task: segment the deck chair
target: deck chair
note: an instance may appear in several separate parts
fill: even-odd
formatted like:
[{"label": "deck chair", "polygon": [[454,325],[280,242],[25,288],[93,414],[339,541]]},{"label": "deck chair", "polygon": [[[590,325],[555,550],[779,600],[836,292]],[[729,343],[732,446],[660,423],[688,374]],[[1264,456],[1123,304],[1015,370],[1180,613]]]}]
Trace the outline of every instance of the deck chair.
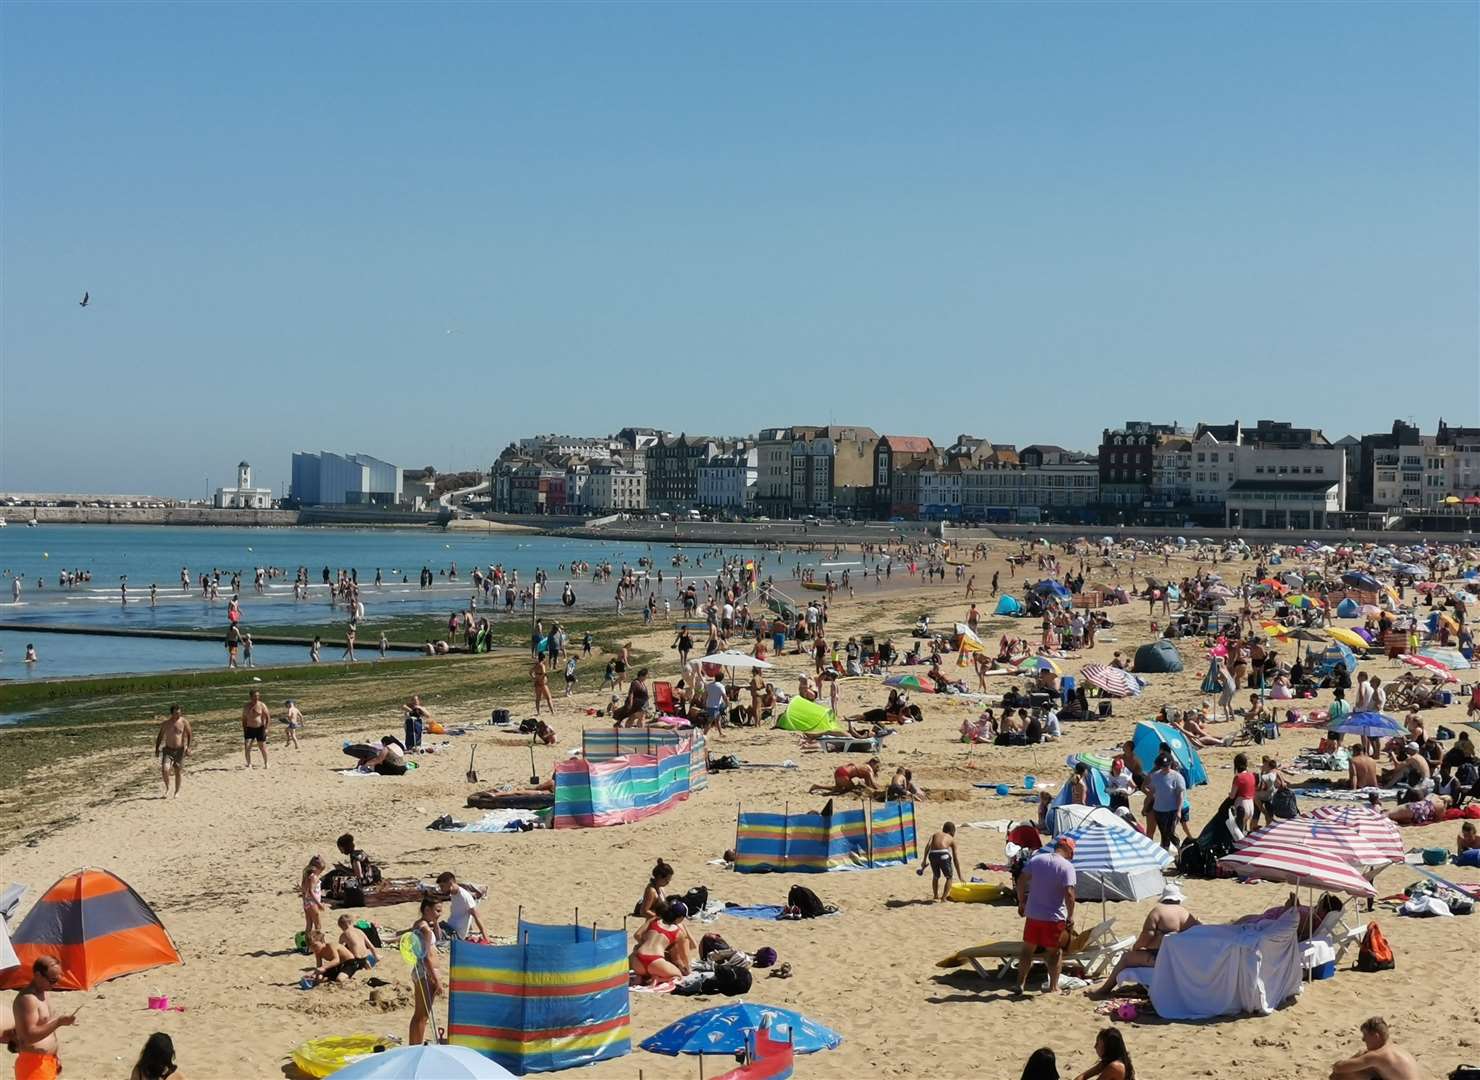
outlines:
[{"label": "deck chair", "polygon": [[653,698],[654,706],[660,715],[672,715],[674,707],[674,695],[671,683],[664,681],[655,681],[653,685]]},{"label": "deck chair", "polygon": [[[1348,909],[1344,907],[1328,913],[1311,935],[1309,944],[1315,947],[1323,943],[1329,947],[1338,968],[1350,947],[1360,942],[1365,935],[1367,927],[1366,923],[1354,925],[1347,921]],[[1302,960],[1307,971],[1325,961],[1318,958],[1319,950],[1314,950],[1317,955],[1313,958],[1313,949],[1306,949]]]},{"label": "deck chair", "polygon": [[[1064,964],[1079,966],[1090,979],[1103,977],[1135,942],[1135,937],[1115,938],[1112,919],[1108,919],[1096,926],[1075,935],[1064,952]],[[963,950],[937,963],[937,967],[954,968],[968,965],[983,979],[998,981],[1005,978],[1015,970],[1022,948],[1021,941],[999,941]],[[997,966],[991,970],[983,963],[988,960],[997,960]],[[1033,963],[1043,963],[1042,955],[1035,955]]]}]

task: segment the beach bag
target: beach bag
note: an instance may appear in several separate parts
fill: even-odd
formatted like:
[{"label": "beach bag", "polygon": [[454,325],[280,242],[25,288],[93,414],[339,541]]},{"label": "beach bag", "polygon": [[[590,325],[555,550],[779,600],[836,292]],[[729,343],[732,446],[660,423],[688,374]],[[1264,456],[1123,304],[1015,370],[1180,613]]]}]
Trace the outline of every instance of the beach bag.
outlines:
[{"label": "beach bag", "polygon": [[738,996],[746,993],[752,988],[752,975],[748,968],[728,965],[717,968],[712,975],[703,981],[704,993],[717,993],[727,996]]},{"label": "beach bag", "polygon": [[1275,792],[1270,801],[1271,808],[1276,817],[1287,820],[1296,818],[1299,814],[1298,801],[1292,789],[1282,788]]},{"label": "beach bag", "polygon": [[1194,839],[1187,839],[1179,852],[1179,865],[1183,873],[1188,876],[1203,879],[1211,879],[1217,876],[1217,862],[1210,845],[1205,845]]},{"label": "beach bag", "polygon": [[530,735],[536,733],[538,726],[538,721],[534,718],[528,718],[520,722],[518,730],[520,734]]},{"label": "beach bag", "polygon": [[1374,972],[1394,969],[1395,959],[1392,951],[1376,922],[1372,922],[1368,926],[1360,946],[1355,966],[1356,970],[1364,972]]},{"label": "beach bag", "polygon": [[826,914],[826,908],[816,893],[804,886],[794,884],[789,891],[787,901],[787,906],[796,910],[802,918],[815,918]]},{"label": "beach bag", "polygon": [[362,918],[354,923],[355,927],[365,933],[367,939],[374,948],[383,948],[383,943],[378,925]]},{"label": "beach bag", "polygon": [[691,916],[697,916],[702,913],[708,905],[709,897],[707,886],[696,886],[685,893],[682,900]]},{"label": "beach bag", "polygon": [[741,763],[736,755],[731,754],[710,758],[707,769],[712,772],[738,769]]},{"label": "beach bag", "polygon": [[1480,1080],[1480,1067],[1465,1065],[1458,1067],[1449,1074],[1449,1080]]},{"label": "beach bag", "polygon": [[511,719],[510,711],[508,709],[496,708],[491,711],[490,724],[497,725],[501,725],[509,723]]}]

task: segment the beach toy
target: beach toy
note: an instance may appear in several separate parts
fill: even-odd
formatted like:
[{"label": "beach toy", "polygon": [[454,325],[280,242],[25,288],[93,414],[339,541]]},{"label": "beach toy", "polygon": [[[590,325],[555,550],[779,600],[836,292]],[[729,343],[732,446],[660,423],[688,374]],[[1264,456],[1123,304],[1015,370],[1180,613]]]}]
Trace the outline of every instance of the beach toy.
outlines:
[{"label": "beach toy", "polygon": [[424,949],[418,935],[408,931],[399,939],[398,950],[404,962],[410,967],[414,967],[422,958],[424,954]]},{"label": "beach toy", "polygon": [[1004,783],[1000,783],[996,785],[995,790],[996,794],[1000,796],[1007,796],[1010,792],[1010,786]]},{"label": "beach toy", "polygon": [[1006,890],[1006,886],[995,883],[967,882],[954,882],[950,885],[947,895],[949,901],[968,903],[983,903],[992,902],[1001,897]]},{"label": "beach toy", "polygon": [[1023,783],[1024,788],[1028,790],[1033,790],[1036,785],[1036,777],[1030,774],[1024,776]]},{"label": "beach toy", "polygon": [[149,995],[148,1000],[148,1009],[158,1011],[169,1011],[169,1000],[168,996]]},{"label": "beach toy", "polygon": [[290,1055],[295,1066],[305,1074],[316,1079],[326,1077],[375,1052],[378,1047],[383,1049],[400,1045],[400,1039],[389,1035],[355,1034],[354,1035],[324,1037],[308,1041],[295,1048]]}]

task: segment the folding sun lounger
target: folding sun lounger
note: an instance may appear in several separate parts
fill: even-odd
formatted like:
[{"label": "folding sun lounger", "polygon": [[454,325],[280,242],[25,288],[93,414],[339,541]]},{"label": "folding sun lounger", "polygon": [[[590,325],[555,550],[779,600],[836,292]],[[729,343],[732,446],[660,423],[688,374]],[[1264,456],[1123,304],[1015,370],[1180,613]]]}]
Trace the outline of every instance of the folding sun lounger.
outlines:
[{"label": "folding sun lounger", "polygon": [[[1064,953],[1064,963],[1079,966],[1088,978],[1101,977],[1112,968],[1121,955],[1134,945],[1134,937],[1116,939],[1113,930],[1113,919],[1109,919],[1075,936]],[[937,967],[954,968],[968,965],[983,979],[1000,980],[1015,970],[1022,948],[1021,941],[999,941],[963,950],[937,963]],[[982,962],[989,959],[999,961],[994,969],[988,969]],[[1033,963],[1043,963],[1042,953],[1034,956]]]}]

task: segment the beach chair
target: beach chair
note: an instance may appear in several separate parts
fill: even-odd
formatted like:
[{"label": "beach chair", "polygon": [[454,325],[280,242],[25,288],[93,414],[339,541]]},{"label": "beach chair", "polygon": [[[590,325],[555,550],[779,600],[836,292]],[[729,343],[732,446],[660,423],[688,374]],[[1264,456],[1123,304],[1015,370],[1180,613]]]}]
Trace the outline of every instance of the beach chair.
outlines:
[{"label": "beach chair", "polygon": [[818,736],[817,741],[822,750],[830,752],[855,753],[863,752],[876,753],[882,751],[884,740],[893,732],[884,732],[883,734],[867,737],[857,737],[842,733],[825,734]]},{"label": "beach chair", "polygon": [[674,707],[674,695],[671,683],[664,681],[655,681],[653,685],[653,699],[654,707],[660,715],[672,715]]},{"label": "beach chair", "polygon": [[[1108,919],[1092,928],[1075,935],[1063,953],[1064,966],[1078,966],[1089,979],[1102,978],[1135,942],[1135,937],[1116,938],[1113,928],[1114,919]],[[1014,972],[1023,947],[1021,941],[1000,941],[965,949],[937,963],[937,967],[950,968],[969,966],[983,979],[994,981],[1005,979]],[[1033,958],[1033,964],[1043,963],[1042,953]],[[996,968],[989,968],[984,961],[997,960]]]},{"label": "beach chair", "polygon": [[1318,947],[1324,944],[1329,950],[1329,954],[1339,969],[1345,954],[1353,944],[1360,943],[1366,932],[1367,923],[1353,925],[1347,921],[1348,909],[1344,906],[1334,911],[1329,912],[1313,933],[1303,952],[1303,965],[1307,971],[1327,961],[1320,955],[1327,951]]}]

